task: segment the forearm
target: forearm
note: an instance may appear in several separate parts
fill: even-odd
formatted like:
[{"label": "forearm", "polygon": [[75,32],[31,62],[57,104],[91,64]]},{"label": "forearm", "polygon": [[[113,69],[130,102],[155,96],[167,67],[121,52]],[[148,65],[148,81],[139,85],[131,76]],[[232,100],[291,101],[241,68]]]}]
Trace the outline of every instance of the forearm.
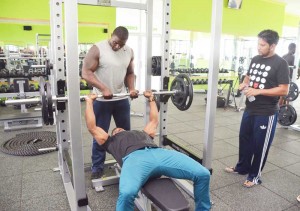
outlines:
[{"label": "forearm", "polygon": [[152,122],[158,122],[158,111],[156,103],[154,99],[152,98],[154,97],[150,97],[149,100],[150,102],[149,103],[150,111],[149,116],[149,120]]},{"label": "forearm", "polygon": [[243,83],[248,85],[250,81],[250,79],[248,75],[247,74],[244,78]]},{"label": "forearm", "polygon": [[93,104],[90,100],[89,102],[86,102],[85,116],[86,122],[87,127],[90,132],[93,133],[93,132],[96,128],[96,121],[94,112],[93,108]]},{"label": "forearm", "polygon": [[271,97],[276,96],[284,96],[288,94],[288,86],[286,87],[276,87],[269,89],[258,89],[258,95],[271,96]]},{"label": "forearm", "polygon": [[135,77],[134,72],[130,72],[132,73],[128,73],[126,76],[126,83],[128,87],[129,92],[130,90],[134,90],[135,88]]}]

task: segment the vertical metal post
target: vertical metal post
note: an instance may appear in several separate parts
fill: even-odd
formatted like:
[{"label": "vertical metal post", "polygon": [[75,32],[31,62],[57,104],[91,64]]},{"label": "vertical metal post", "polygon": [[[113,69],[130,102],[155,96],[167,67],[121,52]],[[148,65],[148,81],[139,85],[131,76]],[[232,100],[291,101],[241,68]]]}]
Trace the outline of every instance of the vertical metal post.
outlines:
[{"label": "vertical metal post", "polygon": [[[146,43],[147,41],[146,48],[147,49],[146,56],[146,65],[145,84],[145,89],[143,90],[147,90],[151,89],[151,78],[152,58],[152,40],[153,20],[153,0],[147,0],[146,23],[147,21],[146,36]],[[149,106],[146,102],[145,104],[145,114],[146,114],[144,119],[145,123],[145,126],[147,123],[149,118],[149,114],[150,110]]]},{"label": "vertical metal post", "polygon": [[[56,82],[60,80],[65,80],[64,55],[63,32],[62,4],[62,0],[55,0],[50,2],[50,8],[51,38],[53,57],[53,70],[51,75],[51,79],[52,95],[57,95],[58,93],[57,86]],[[69,148],[69,142],[68,144],[69,137],[67,132],[68,130],[68,109],[63,111],[57,110],[56,121],[56,127],[58,150],[59,148],[58,155],[58,163],[60,171],[62,175],[63,182],[67,183],[71,181],[68,171],[67,165],[64,161],[63,156],[63,151]]]},{"label": "vertical metal post", "polygon": [[[163,19],[162,40],[162,45],[163,47],[162,52],[163,52],[162,56],[161,67],[161,89],[163,89],[164,83],[164,79],[165,77],[169,77],[169,69],[168,71],[169,63],[169,59],[170,39],[170,15],[171,9],[170,0],[164,0],[163,3]],[[160,108],[160,128],[159,145],[162,146],[163,136],[168,134],[167,133],[167,107],[168,107],[167,103],[161,103]]]},{"label": "vertical metal post", "polygon": [[206,168],[211,169],[212,156],[212,152],[214,133],[214,128],[216,108],[217,90],[217,84],[219,68],[220,50],[220,44],[222,28],[222,24],[223,0],[213,0],[212,5],[212,10],[211,33],[211,47],[209,64],[208,83],[207,103],[206,108],[205,128],[204,135],[203,164]]},{"label": "vertical metal post", "polygon": [[73,175],[73,180],[74,196],[75,200],[74,205],[75,210],[81,211],[88,210],[87,197],[86,193],[85,180],[84,170],[83,147],[82,142],[81,115],[80,92],[80,88],[79,84],[80,80],[79,75],[79,67],[78,40],[78,15],[77,0],[65,0],[64,6],[65,22],[66,50],[66,65],[67,75],[68,105],[68,109],[71,115],[69,115],[69,127],[71,147],[71,155]]}]

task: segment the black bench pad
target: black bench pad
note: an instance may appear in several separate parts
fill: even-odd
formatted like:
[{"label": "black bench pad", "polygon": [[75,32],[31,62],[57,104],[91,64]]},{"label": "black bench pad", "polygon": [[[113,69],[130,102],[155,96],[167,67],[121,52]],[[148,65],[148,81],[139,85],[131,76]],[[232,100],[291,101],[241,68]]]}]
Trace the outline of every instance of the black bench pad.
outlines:
[{"label": "black bench pad", "polygon": [[187,200],[181,192],[170,178],[160,178],[156,179],[150,180],[142,187],[142,193],[146,195],[148,199],[149,199],[158,207],[162,210],[165,211],[188,211],[189,209],[189,204]]}]

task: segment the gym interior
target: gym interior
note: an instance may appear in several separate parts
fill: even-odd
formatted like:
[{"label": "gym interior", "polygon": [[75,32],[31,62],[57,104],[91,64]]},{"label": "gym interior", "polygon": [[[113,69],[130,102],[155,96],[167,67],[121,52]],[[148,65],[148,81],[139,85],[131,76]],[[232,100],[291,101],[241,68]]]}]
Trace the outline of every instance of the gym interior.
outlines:
[{"label": "gym interior", "polygon": [[[120,170],[113,157],[107,153],[105,173],[101,179],[91,180],[91,160],[92,138],[86,126],[84,96],[90,93],[92,88],[81,76],[83,60],[94,43],[110,38],[112,32],[118,26],[125,26],[129,31],[128,44],[134,51],[135,88],[140,91],[152,89],[159,95],[160,121],[158,132],[154,140],[157,145],[182,152],[199,162],[211,172],[210,189],[211,210],[226,210],[295,211],[300,210],[300,202],[296,200],[300,193],[300,120],[296,118],[300,107],[298,96],[300,83],[299,77],[300,15],[300,2],[296,0],[215,0],[209,1],[189,0],[185,1],[169,0],[65,0],[15,1],[1,0],[0,35],[0,162],[0,210],[10,211],[49,210],[84,210],[115,211],[118,194],[118,181]],[[244,187],[245,175],[225,173],[224,168],[236,165],[239,154],[239,130],[245,106],[246,96],[238,90],[243,75],[247,72],[252,58],[257,55],[257,34],[266,28],[278,31],[280,38],[275,52],[280,56],[286,54],[290,43],[296,43],[295,64],[289,67],[292,71],[289,93],[280,109],[276,132],[262,175],[262,184],[249,188]],[[172,192],[157,197],[142,191],[135,203],[135,210],[195,210],[191,181],[173,181],[183,198],[186,206],[174,209],[168,208],[164,201],[177,201]],[[142,130],[149,116],[149,107],[142,95],[130,101],[130,113],[131,129]],[[109,131],[116,127],[112,119]],[[177,93],[184,93],[184,97],[177,97]]]}]

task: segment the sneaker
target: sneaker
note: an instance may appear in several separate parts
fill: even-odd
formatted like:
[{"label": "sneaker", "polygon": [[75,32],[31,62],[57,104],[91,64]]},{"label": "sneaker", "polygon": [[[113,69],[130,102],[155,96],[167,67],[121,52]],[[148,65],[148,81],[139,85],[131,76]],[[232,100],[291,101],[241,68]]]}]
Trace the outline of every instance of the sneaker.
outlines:
[{"label": "sneaker", "polygon": [[92,172],[91,176],[91,180],[98,179],[102,177],[103,175],[103,171],[99,171],[101,172]]}]

